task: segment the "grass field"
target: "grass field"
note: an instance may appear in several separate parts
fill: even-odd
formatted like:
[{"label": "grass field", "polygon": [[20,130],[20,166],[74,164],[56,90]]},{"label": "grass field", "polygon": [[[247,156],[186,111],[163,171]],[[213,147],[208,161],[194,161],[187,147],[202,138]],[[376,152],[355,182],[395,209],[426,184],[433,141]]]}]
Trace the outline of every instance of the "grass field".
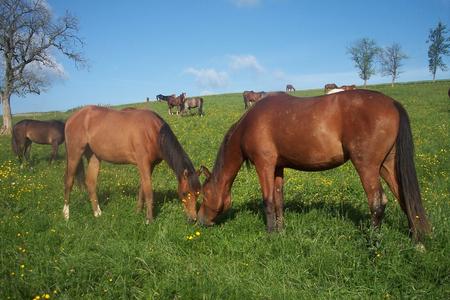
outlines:
[{"label": "grass field", "polygon": [[[50,146],[33,145],[31,166],[21,169],[12,153],[9,137],[0,137],[0,299],[32,299],[36,296],[59,299],[337,299],[357,298],[386,299],[450,299],[450,136],[450,101],[447,95],[450,81],[435,82],[400,84],[393,88],[383,85],[370,87],[388,95],[401,102],[409,112],[416,146],[416,163],[424,204],[433,228],[433,233],[425,242],[426,252],[418,251],[408,237],[406,217],[390,193],[383,226],[379,232],[371,230],[367,202],[358,176],[350,163],[331,171],[311,173],[288,170],[285,174],[285,230],[278,234],[266,234],[265,229],[260,190],[254,169],[242,168],[232,188],[233,207],[219,225],[209,228],[188,224],[176,194],[177,180],[164,161],[157,167],[153,175],[155,198],[155,222],[146,226],[144,214],[134,213],[139,178],[136,167],[103,163],[99,177],[98,192],[103,215],[95,219],[86,192],[74,189],[71,200],[71,219],[65,222],[62,215],[63,201],[64,147],[60,148],[58,160],[49,167]],[[226,129],[242,115],[244,105],[240,93],[205,97],[205,118],[168,116],[166,103],[140,103],[131,105],[155,110],[169,123],[196,167],[203,164],[211,168]],[[51,113],[35,116],[40,119],[66,119],[70,113]],[[300,91],[296,95],[319,95],[322,90]]]}]

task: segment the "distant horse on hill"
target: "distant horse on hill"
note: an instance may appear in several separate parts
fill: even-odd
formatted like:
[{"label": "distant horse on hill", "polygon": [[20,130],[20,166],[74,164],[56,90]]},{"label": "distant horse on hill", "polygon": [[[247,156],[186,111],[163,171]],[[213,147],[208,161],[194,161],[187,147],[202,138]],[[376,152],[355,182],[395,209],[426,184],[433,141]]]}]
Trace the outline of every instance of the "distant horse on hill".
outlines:
[{"label": "distant horse on hill", "polygon": [[167,100],[168,105],[169,109],[169,114],[172,115],[172,109],[173,107],[177,107],[178,108],[177,115],[181,112],[183,105],[185,99],[186,93],[182,93],[177,97],[174,95],[169,96]]},{"label": "distant horse on hill", "polygon": [[295,89],[293,85],[291,84],[287,84],[286,87],[286,92],[295,92]]},{"label": "distant horse on hill", "polygon": [[194,108],[197,108],[197,112],[199,116],[203,116],[204,115],[203,108],[204,99],[201,97],[189,97],[191,98],[186,98],[183,104],[182,114],[186,114],[188,110],[189,111]]},{"label": "distant horse on hill", "polygon": [[159,94],[156,96],[156,100],[159,101],[168,101],[169,97],[173,96],[173,97],[177,96],[175,94],[169,95],[165,95]]},{"label": "distant horse on hill", "polygon": [[[153,220],[153,195],[151,179],[152,172],[157,164],[164,160],[174,172],[178,181],[178,195],[184,206],[185,213],[191,221],[196,219],[196,200],[200,193],[200,181],[191,161],[169,126],[159,115],[152,111],[143,109],[127,108],[120,111],[96,106],[87,106],[73,114],[67,121],[65,130],[66,142],[67,163],[65,176],[64,203],[63,213],[65,218],[69,219],[69,197],[76,177],[81,185],[85,181],[95,217],[102,215],[96,192],[96,187],[101,161],[105,161],[118,164],[135,164],[139,170],[140,182],[137,209],[142,210],[145,201],[147,209],[146,216],[147,224]],[[87,177],[85,178],[82,156],[88,158]]]},{"label": "distant horse on hill", "polygon": [[32,142],[39,144],[47,144],[52,146],[51,156],[49,162],[50,163],[55,159],[58,151],[58,146],[65,141],[64,132],[65,122],[55,120],[47,121],[24,119],[14,125],[12,132],[12,147],[14,152],[18,157],[20,162],[28,160],[30,155],[31,147]]},{"label": "distant horse on hill", "polygon": [[338,89],[338,86],[334,83],[329,83],[325,85],[324,88],[324,92],[326,95],[328,91],[334,89]]}]

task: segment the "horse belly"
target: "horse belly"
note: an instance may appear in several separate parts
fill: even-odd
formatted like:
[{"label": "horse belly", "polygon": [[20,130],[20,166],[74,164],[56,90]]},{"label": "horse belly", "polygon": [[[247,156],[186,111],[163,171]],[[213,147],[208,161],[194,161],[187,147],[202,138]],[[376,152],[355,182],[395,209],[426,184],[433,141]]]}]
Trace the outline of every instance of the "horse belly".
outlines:
[{"label": "horse belly", "polygon": [[324,139],[314,140],[310,139],[307,141],[298,141],[292,144],[294,146],[288,147],[279,147],[279,164],[294,169],[308,171],[318,171],[331,169],[343,164],[347,159],[343,149],[341,141],[334,139]]},{"label": "horse belly", "polygon": [[122,140],[118,139],[111,139],[111,137],[108,139],[96,138],[91,140],[88,144],[93,153],[101,160],[113,163],[122,164],[136,164],[135,156],[131,150],[132,149],[126,139]]}]

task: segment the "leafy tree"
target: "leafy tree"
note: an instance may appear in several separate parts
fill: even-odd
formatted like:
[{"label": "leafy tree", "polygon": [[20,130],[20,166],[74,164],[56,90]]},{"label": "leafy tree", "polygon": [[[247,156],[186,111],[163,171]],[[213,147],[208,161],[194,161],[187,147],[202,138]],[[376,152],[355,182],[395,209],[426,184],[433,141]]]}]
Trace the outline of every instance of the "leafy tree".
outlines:
[{"label": "leafy tree", "polygon": [[10,104],[11,94],[23,96],[29,93],[39,93],[51,84],[52,78],[51,74],[57,73],[61,68],[52,54],[59,53],[73,61],[78,65],[85,63],[82,54],[75,49],[83,46],[83,41],[77,36],[78,28],[78,20],[67,12],[65,15],[55,20],[46,1],[42,0],[0,0],[0,93],[3,111],[3,126],[0,130],[0,134],[10,134],[12,129],[12,117]]},{"label": "leafy tree", "polygon": [[374,65],[376,56],[379,52],[379,48],[374,40],[367,38],[362,38],[354,43],[352,46],[347,49],[347,52],[351,57],[355,64],[355,67],[359,70],[359,74],[360,78],[364,80],[364,85],[366,88],[367,82],[371,76],[375,74],[375,69]]},{"label": "leafy tree", "polygon": [[381,49],[379,55],[381,67],[381,72],[383,76],[391,76],[392,82],[391,80],[391,85],[394,86],[395,81],[399,76],[400,73],[402,73],[400,69],[402,66],[402,60],[403,60],[409,57],[402,52],[400,44],[394,43],[390,46],[387,46],[383,49]]},{"label": "leafy tree", "polygon": [[433,77],[434,82],[437,70],[437,69],[441,69],[443,71],[447,71],[447,66],[443,60],[443,56],[448,56],[450,53],[450,37],[446,37],[447,31],[446,26],[440,22],[439,22],[436,28],[430,30],[428,38],[426,42],[430,44],[428,51],[429,70]]}]

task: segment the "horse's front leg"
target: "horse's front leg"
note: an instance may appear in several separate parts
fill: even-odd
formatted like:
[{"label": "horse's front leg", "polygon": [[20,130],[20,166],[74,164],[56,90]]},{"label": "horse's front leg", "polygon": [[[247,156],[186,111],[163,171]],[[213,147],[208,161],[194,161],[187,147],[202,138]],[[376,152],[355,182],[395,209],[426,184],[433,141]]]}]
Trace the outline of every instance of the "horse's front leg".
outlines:
[{"label": "horse's front leg", "polygon": [[49,162],[50,165],[54,159],[55,160],[57,155],[58,149],[58,143],[59,142],[56,141],[52,142],[52,150]]},{"label": "horse's front leg", "polygon": [[275,214],[275,222],[276,230],[280,232],[283,228],[284,219],[283,214],[283,208],[284,204],[283,195],[283,191],[284,175],[283,168],[276,168],[275,172],[274,187],[274,192]]},{"label": "horse's front leg", "polygon": [[95,217],[99,217],[102,213],[102,212],[99,206],[98,199],[96,192],[96,187],[98,175],[100,167],[100,160],[93,154],[89,157],[89,161],[87,169],[86,180],[86,184],[93,211]]},{"label": "horse's front leg", "polygon": [[147,209],[146,214],[146,224],[150,224],[153,220],[153,195],[151,179],[151,172],[150,167],[146,161],[147,160],[143,160],[143,162],[138,165],[141,180],[140,184],[141,186],[140,190],[141,189],[140,193],[142,193],[143,197],[145,200]]}]

